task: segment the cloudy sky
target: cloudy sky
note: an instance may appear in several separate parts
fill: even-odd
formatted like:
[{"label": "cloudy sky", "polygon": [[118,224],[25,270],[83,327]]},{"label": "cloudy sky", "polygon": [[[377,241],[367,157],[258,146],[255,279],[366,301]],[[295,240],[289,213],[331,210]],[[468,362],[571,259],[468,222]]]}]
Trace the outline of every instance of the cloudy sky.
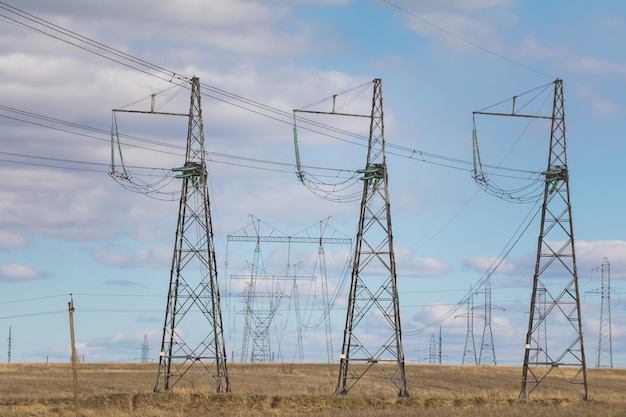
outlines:
[{"label": "cloudy sky", "polygon": [[[466,309],[458,303],[503,253],[509,254],[491,277],[494,343],[498,364],[521,365],[539,228],[536,199],[512,200],[485,193],[472,179],[472,112],[500,103],[509,112],[511,96],[530,113],[551,114],[552,81],[564,79],[570,184],[588,364],[595,364],[598,347],[601,275],[598,268],[606,257],[611,265],[614,366],[626,366],[626,309],[621,300],[626,270],[622,157],[624,153],[626,65],[621,52],[626,45],[626,4],[620,0],[598,2],[493,0],[459,1],[248,0],[96,2],[27,0],[0,4],[1,171],[0,238],[0,335],[12,335],[12,362],[66,361],[70,356],[67,303],[73,293],[78,351],[86,361],[138,361],[145,336],[155,360],[159,351],[178,207],[178,184],[169,171],[185,162],[186,118],[111,112],[116,108],[149,110],[152,93],[159,111],[186,113],[189,108],[189,77],[200,77],[206,146],[209,160],[211,205],[229,359],[238,361],[244,324],[241,275],[252,260],[254,247],[228,240],[258,219],[264,232],[287,236],[319,233],[321,224],[327,224],[324,237],[355,237],[359,203],[345,197],[361,188],[330,187],[365,164],[366,119],[311,116],[320,129],[299,128],[300,157],[309,178],[325,190],[319,196],[303,185],[295,174],[292,109],[330,110],[334,103],[349,112],[369,113],[372,79],[382,78],[390,196],[406,358],[409,363],[427,362],[430,340],[442,327],[444,363],[462,363],[466,333]],[[547,165],[549,124],[483,116],[475,118],[482,162],[496,172],[503,188],[525,187]],[[300,265],[299,300],[306,361],[326,361],[324,325],[320,325],[320,288],[318,278],[317,246],[264,245],[262,271],[269,276],[284,275],[289,266]],[[338,245],[325,247],[335,356],[340,352],[347,294],[344,269],[351,247]],[[292,284],[284,283],[270,342],[278,359],[297,360]],[[133,183],[119,183],[110,176],[112,120],[121,137],[113,159],[120,170],[119,148]],[[476,341],[482,336],[483,321],[474,319]]]}]

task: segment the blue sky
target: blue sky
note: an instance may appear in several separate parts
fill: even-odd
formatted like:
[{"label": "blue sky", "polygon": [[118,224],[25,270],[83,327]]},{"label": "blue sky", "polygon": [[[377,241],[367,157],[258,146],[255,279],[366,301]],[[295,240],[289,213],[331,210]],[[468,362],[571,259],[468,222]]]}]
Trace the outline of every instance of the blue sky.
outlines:
[{"label": "blue sky", "polygon": [[[507,202],[482,192],[471,176],[473,112],[554,81],[564,79],[570,182],[588,364],[595,363],[598,339],[600,273],[596,270],[606,256],[611,264],[614,365],[626,366],[625,306],[620,302],[626,276],[625,203],[621,189],[626,77],[626,64],[621,53],[626,42],[626,5],[620,1],[589,2],[488,0],[380,1],[110,1],[104,6],[75,0],[50,2],[30,0],[8,5],[185,77],[198,76],[204,84],[203,109],[206,146],[210,153],[211,201],[229,359],[237,361],[243,330],[241,282],[233,279],[252,259],[252,248],[226,239],[250,223],[250,214],[285,236],[294,236],[328,218],[337,235],[355,236],[358,218],[358,202],[332,202],[315,196],[296,179],[291,123],[223,95],[229,93],[287,112],[382,78],[387,143],[434,155],[419,162],[402,152],[388,157],[390,194],[406,358],[409,363],[425,362],[431,337],[440,328],[429,326],[443,316],[444,363],[461,363],[466,333],[465,310],[453,308],[478,281],[533,211],[533,205]],[[151,71],[142,72],[70,44],[66,33],[58,40],[32,29],[37,25],[3,6],[0,12],[0,72],[3,144],[0,160],[2,178],[0,213],[0,335],[12,329],[12,361],[21,362],[64,361],[70,357],[67,303],[73,293],[78,351],[87,361],[138,361],[145,334],[155,360],[160,343],[178,203],[126,190],[109,177],[111,111],[161,91],[156,102],[168,111],[187,112],[189,93]],[[492,327],[498,364],[521,365],[539,223],[535,218],[492,278],[494,311]],[[187,121],[181,118],[118,114],[120,133],[162,142],[164,146],[129,140],[122,150],[127,165],[154,169],[135,169],[136,178],[154,181],[182,163]],[[535,172],[546,168],[549,132],[544,124],[478,118],[482,163]],[[302,164],[339,170],[358,170],[365,162],[364,147],[300,130]],[[326,361],[324,328],[318,326],[320,287],[303,280],[299,287],[309,329],[304,333],[304,361]],[[332,311],[333,343],[338,358],[348,289],[339,285],[350,247],[326,247],[329,289],[337,300]],[[271,346],[284,361],[296,361],[294,303],[284,298],[277,313]],[[288,261],[285,246],[262,247],[267,275],[281,274],[290,261],[315,275],[317,247],[294,247]],[[357,121],[327,118],[321,122],[365,135],[369,126]],[[354,103],[356,110],[368,112],[368,92]],[[475,318],[475,337],[480,341],[482,322]],[[0,348],[0,360],[7,360],[7,352]],[[146,99],[133,106],[147,109]],[[330,109],[328,99],[318,107]]]}]

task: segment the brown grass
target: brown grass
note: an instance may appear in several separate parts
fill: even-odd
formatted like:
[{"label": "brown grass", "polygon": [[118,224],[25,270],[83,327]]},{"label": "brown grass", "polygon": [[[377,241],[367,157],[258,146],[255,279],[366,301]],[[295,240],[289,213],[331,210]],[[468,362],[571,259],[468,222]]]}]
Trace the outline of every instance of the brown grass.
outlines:
[{"label": "brown grass", "polygon": [[[509,367],[446,366],[412,365],[406,367],[410,398],[398,398],[392,384],[373,368],[344,396],[334,395],[337,378],[337,369],[330,371],[326,364],[228,364],[232,393],[215,393],[213,381],[197,373],[187,375],[170,391],[154,394],[152,390],[156,381],[157,367],[153,364],[107,364],[79,364],[79,412],[83,417],[131,417],[264,416],[369,417],[416,416],[478,416],[483,417],[548,415],[553,416],[588,416],[609,417],[626,415],[626,369],[590,369],[588,373],[591,401],[581,401],[580,392],[559,375],[549,376],[527,400],[518,399],[522,369]],[[65,364],[0,364],[2,379],[0,386],[0,415],[8,417],[76,416],[71,365]]]}]

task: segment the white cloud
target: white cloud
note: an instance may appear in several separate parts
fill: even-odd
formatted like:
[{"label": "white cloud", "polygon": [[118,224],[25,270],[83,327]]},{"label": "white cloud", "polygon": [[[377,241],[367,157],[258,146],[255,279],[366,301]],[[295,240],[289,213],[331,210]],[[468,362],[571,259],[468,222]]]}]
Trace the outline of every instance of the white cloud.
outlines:
[{"label": "white cloud", "polygon": [[160,247],[158,248],[152,248],[129,251],[124,251],[117,249],[104,249],[95,251],[93,254],[94,259],[106,265],[116,266],[126,268],[167,268],[171,259],[172,248]]},{"label": "white cloud", "polygon": [[567,58],[568,52],[562,49],[555,48],[547,45],[543,42],[541,38],[534,34],[528,34],[516,50],[516,58],[527,62],[531,60],[536,61],[548,60],[563,59]]},{"label": "white cloud", "polygon": [[[620,240],[605,240],[591,241],[579,240],[575,242],[576,248],[577,263],[579,274],[587,275],[588,271],[597,270],[605,258],[609,261],[611,268],[611,279],[626,279],[626,241]],[[597,277],[600,277],[600,273],[596,271]]]},{"label": "white cloud", "polygon": [[20,264],[5,264],[0,266],[0,282],[19,282],[30,281],[39,279],[43,278],[41,273],[28,266]]},{"label": "white cloud", "polygon": [[406,16],[406,20],[410,29],[420,34],[439,40],[442,44],[455,51],[475,51],[479,48],[495,52],[503,51],[505,47],[504,40],[501,35],[501,27],[512,27],[518,25],[518,17],[509,12],[507,6],[511,5],[511,1],[489,0],[473,2],[452,0],[443,2],[420,2],[419,6],[414,4],[404,7],[410,15]]},{"label": "white cloud", "polygon": [[622,114],[624,111],[624,107],[621,103],[609,100],[607,99],[597,98],[592,101],[591,105],[592,111],[594,115],[603,116],[612,116]]},{"label": "white cloud", "polygon": [[0,250],[19,249],[25,248],[29,246],[29,241],[21,234],[17,233],[13,233],[5,231],[0,231]]},{"label": "white cloud", "polygon": [[[467,259],[466,258],[465,265],[478,272],[485,272],[490,270],[494,267],[498,260],[498,258],[494,256],[474,256]],[[506,260],[499,263],[496,271],[495,272],[499,274],[510,274],[516,272],[516,268],[514,264]]]}]

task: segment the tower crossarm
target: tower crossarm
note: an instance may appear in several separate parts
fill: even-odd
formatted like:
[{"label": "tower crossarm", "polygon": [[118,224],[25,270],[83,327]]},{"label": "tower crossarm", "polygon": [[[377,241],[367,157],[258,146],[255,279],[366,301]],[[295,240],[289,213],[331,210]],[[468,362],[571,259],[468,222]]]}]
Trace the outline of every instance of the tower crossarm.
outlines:
[{"label": "tower crossarm", "polygon": [[309,237],[287,236],[262,236],[240,235],[229,235],[226,239],[230,242],[255,242],[288,243],[308,243],[313,244],[317,243],[330,244],[352,244],[352,238],[339,238]]},{"label": "tower crossarm", "polygon": [[[307,279],[310,280],[314,280],[316,277],[313,275],[305,275],[307,276],[298,275],[295,279],[293,275],[273,275],[269,276],[254,277],[254,280],[259,278],[264,279],[287,280],[292,280],[296,279],[301,280]],[[252,277],[248,274],[234,274],[230,275],[230,279],[243,279],[250,280]]]}]

